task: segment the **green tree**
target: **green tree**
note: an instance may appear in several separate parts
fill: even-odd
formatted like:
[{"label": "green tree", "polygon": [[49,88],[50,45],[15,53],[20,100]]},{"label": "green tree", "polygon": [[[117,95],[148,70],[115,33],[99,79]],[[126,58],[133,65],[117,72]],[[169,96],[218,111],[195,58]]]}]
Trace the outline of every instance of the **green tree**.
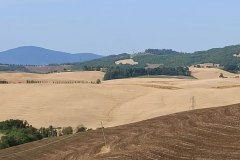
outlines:
[{"label": "green tree", "polygon": [[84,132],[88,129],[83,125],[80,125],[78,126],[77,126],[75,130],[77,132],[75,133]]},{"label": "green tree", "polygon": [[70,125],[69,127],[64,127],[62,130],[62,134],[65,135],[73,134],[73,129]]},{"label": "green tree", "polygon": [[97,84],[100,84],[101,82],[100,78],[99,80],[98,78],[96,81]]}]

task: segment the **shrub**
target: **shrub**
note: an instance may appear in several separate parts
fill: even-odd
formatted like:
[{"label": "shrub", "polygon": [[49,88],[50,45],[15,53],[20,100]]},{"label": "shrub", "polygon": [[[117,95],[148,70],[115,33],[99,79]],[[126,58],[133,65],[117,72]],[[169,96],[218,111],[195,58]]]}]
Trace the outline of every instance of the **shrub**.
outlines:
[{"label": "shrub", "polygon": [[65,135],[73,134],[73,129],[70,125],[69,127],[64,127],[62,130],[62,134]]},{"label": "shrub", "polygon": [[83,132],[84,132],[88,129],[83,125],[80,125],[76,127],[76,133]]},{"label": "shrub", "polygon": [[219,78],[224,78],[224,77],[223,73],[220,73]]},{"label": "shrub", "polygon": [[96,81],[97,84],[100,84],[101,82],[100,78],[99,80],[98,78]]}]

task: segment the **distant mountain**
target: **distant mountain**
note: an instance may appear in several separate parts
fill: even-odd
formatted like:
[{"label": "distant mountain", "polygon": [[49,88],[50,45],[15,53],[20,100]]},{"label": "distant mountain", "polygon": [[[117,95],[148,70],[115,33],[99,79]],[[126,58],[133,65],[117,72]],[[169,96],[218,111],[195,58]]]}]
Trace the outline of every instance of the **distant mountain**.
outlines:
[{"label": "distant mountain", "polygon": [[5,64],[9,64],[30,65],[40,65],[55,64],[70,63],[79,62],[83,62],[95,59],[101,58],[102,56],[96,54],[90,53],[84,53],[72,54],[64,52],[56,51],[34,46],[23,46],[25,47],[20,47],[1,52],[0,53],[0,63]]}]

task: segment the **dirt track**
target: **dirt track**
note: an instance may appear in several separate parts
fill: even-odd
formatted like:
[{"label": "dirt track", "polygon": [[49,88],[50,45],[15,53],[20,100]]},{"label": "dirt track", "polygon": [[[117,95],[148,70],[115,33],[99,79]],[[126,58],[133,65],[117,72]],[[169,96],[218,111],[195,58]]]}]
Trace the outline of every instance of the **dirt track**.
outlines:
[{"label": "dirt track", "polygon": [[[108,144],[110,147],[110,153],[100,154],[101,149],[104,145],[101,130],[89,131],[83,134],[75,135],[71,137],[63,137],[26,144],[21,146],[15,147],[0,151],[0,157],[6,160],[31,160],[35,159],[46,160],[73,160],[100,159],[104,160],[108,159],[121,160],[156,159],[154,160],[163,159],[184,160],[197,159],[201,160],[206,159],[210,160],[214,159],[216,160],[239,159],[240,155],[240,145],[239,141],[240,137],[240,104],[223,107],[197,110],[179,113],[160,117],[131,124],[105,129]],[[53,143],[46,146],[38,147],[49,143]],[[30,151],[21,152],[27,149],[30,149]],[[64,140],[57,141],[60,139],[66,139]],[[37,145],[38,149],[34,149]]]}]

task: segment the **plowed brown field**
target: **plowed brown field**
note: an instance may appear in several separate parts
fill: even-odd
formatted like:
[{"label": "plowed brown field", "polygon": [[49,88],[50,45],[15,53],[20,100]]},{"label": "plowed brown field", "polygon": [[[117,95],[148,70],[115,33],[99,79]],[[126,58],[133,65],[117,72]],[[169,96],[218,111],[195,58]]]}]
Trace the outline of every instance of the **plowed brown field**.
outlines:
[{"label": "plowed brown field", "polygon": [[92,159],[113,160],[177,160],[190,160],[194,159],[201,160],[237,160],[240,156],[240,104],[215,108],[202,109],[178,113],[130,124],[111,128],[106,128],[105,131],[107,140],[108,148],[103,149],[104,143],[101,130],[89,131],[85,133],[75,135],[55,138],[31,143],[3,150],[0,151],[0,159],[9,160],[88,160]]}]

